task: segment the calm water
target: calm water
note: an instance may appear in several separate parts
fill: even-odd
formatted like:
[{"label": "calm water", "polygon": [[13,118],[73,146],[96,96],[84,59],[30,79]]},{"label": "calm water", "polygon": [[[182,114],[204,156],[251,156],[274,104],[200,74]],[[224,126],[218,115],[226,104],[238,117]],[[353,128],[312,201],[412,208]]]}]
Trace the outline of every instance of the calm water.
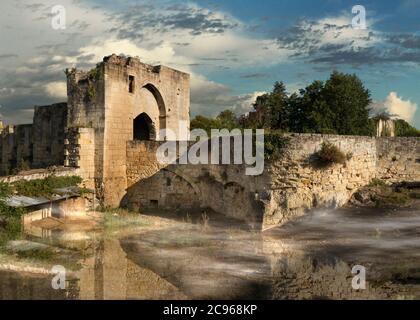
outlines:
[{"label": "calm water", "polygon": [[[0,258],[0,299],[7,299],[259,299],[356,299],[363,298],[398,299],[420,299],[420,212],[413,210],[386,211],[380,210],[341,209],[317,211],[295,222],[261,233],[237,222],[209,214],[210,221],[202,217],[174,216],[169,220],[157,217],[129,216],[121,218],[109,214],[104,222],[89,223],[79,222],[67,226],[41,225],[26,227],[24,235],[3,249]],[[357,291],[352,288],[352,268],[355,264],[366,267],[367,289]],[[66,269],[66,290],[54,290],[50,284],[54,276],[50,271],[53,265],[63,265]]]}]

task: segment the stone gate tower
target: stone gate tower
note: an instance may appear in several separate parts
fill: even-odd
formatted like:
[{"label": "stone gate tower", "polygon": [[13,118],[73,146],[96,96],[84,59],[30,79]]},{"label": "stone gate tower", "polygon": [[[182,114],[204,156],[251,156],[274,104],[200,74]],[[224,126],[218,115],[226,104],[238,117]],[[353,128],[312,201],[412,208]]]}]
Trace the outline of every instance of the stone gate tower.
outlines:
[{"label": "stone gate tower", "polygon": [[66,159],[65,165],[79,167],[82,174],[95,188],[99,196],[107,206],[118,206],[126,191],[127,186],[126,167],[126,146],[128,141],[135,140],[160,140],[159,130],[170,129],[176,134],[176,139],[180,138],[179,126],[180,122],[189,125],[190,90],[190,78],[188,74],[163,66],[153,66],[142,63],[138,58],[129,58],[112,55],[107,57],[93,69],[88,72],[72,69],[66,69],[68,97],[67,134],[65,155]]}]

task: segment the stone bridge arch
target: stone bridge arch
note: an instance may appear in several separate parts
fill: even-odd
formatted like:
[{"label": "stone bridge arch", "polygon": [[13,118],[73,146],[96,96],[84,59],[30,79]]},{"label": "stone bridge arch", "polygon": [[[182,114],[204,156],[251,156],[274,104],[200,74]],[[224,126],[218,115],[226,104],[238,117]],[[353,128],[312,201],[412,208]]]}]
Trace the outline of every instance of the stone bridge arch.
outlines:
[{"label": "stone bridge arch", "polygon": [[183,209],[192,210],[201,208],[202,200],[202,193],[200,189],[191,178],[180,170],[176,168],[167,167],[163,168],[147,178],[140,180],[128,188],[126,194],[121,203],[122,206],[127,207],[131,210],[138,211],[155,209],[172,210]]}]

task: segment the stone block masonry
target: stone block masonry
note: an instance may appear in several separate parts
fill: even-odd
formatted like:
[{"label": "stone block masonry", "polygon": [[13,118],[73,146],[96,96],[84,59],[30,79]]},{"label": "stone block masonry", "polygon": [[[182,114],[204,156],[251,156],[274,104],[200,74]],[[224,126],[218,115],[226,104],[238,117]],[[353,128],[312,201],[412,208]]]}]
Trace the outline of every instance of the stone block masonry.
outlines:
[{"label": "stone block masonry", "polygon": [[64,148],[65,130],[67,119],[67,103],[59,103],[48,106],[43,106],[35,107],[33,126],[32,125],[33,135],[33,160],[32,167],[37,168],[43,168],[54,165],[63,165],[64,161]]},{"label": "stone block masonry", "polygon": [[185,165],[177,164],[165,165],[159,164],[156,158],[157,149],[163,142],[129,141],[127,145],[127,176],[128,186],[127,193],[123,199],[122,205],[136,211],[141,211],[150,209],[183,210],[184,214],[192,211],[204,211],[208,208],[231,217],[257,224],[262,222],[263,204],[255,199],[255,193],[259,190],[263,190],[264,186],[269,184],[265,181],[266,176],[249,177],[245,175],[245,165]]},{"label": "stone block masonry", "polygon": [[[246,176],[243,165],[175,165],[163,166],[156,161],[156,151],[160,142],[127,142],[127,172],[128,190],[122,204],[136,210],[157,208],[172,210],[184,210],[209,208],[220,213],[252,223],[261,223],[264,228],[285,223],[304,214],[309,210],[315,208],[343,206],[358,189],[368,184],[375,178],[391,182],[420,180],[420,155],[419,150],[420,142],[418,138],[379,138],[369,137],[299,134],[291,134],[289,145],[280,159],[266,163],[263,175],[256,177]],[[313,163],[313,156],[321,147],[323,142],[331,142],[347,155],[348,159],[345,165],[337,164],[320,168]]]},{"label": "stone block masonry", "polygon": [[[269,164],[266,171],[270,176],[270,196],[266,203],[264,215],[264,226],[283,224],[291,219],[304,214],[308,210],[317,207],[336,207],[343,206],[359,188],[370,183],[373,178],[377,177],[377,169],[376,138],[366,137],[294,134],[290,136],[290,144],[282,158]],[[336,164],[326,167],[318,167],[313,158],[315,153],[320,150],[323,142],[331,142],[349,157],[345,165]]]},{"label": "stone block masonry", "polygon": [[49,166],[62,166],[64,162],[64,141],[67,111],[67,103],[59,103],[48,106],[40,106],[35,107],[33,124],[14,125],[9,125],[1,132],[0,145],[1,154],[0,161],[0,175],[8,175],[21,168],[24,163],[26,168],[45,168]]},{"label": "stone block masonry", "polygon": [[376,140],[377,164],[377,176],[390,182],[411,181],[420,181],[420,138],[410,137],[412,138],[379,138]]},{"label": "stone block masonry", "polygon": [[87,185],[94,187],[105,206],[117,207],[127,190],[126,145],[128,141],[140,139],[147,140],[160,140],[160,129],[169,129],[176,134],[172,139],[180,139],[179,124],[184,123],[188,132],[190,99],[190,78],[189,74],[163,66],[153,66],[143,63],[137,58],[112,55],[104,58],[95,68],[85,71],[72,68],[66,70],[68,102],[49,106],[35,107],[33,125],[9,127],[5,129],[0,142],[0,170],[3,175],[12,173],[18,166],[22,159],[27,160],[32,168],[45,168],[51,166],[62,166],[79,168]]},{"label": "stone block masonry", "polygon": [[64,155],[65,153],[65,159],[64,166],[71,168],[78,168],[78,172],[84,179],[84,185],[89,188],[95,188],[95,180],[99,174],[95,166],[95,161],[97,154],[95,151],[95,130],[92,128],[68,128],[66,134],[66,138],[64,142],[65,146]]},{"label": "stone block masonry", "polygon": [[[368,184],[375,178],[390,182],[409,181],[420,181],[420,138],[383,138],[348,136],[293,134],[287,151],[283,158],[269,164],[266,170],[270,177],[270,199],[265,202],[264,227],[281,224],[301,215],[313,208],[320,207],[338,207],[346,204],[355,192],[360,188]],[[320,149],[323,142],[330,142],[340,148],[345,154],[349,155],[349,159],[345,165],[336,165],[326,168],[318,168],[311,164],[311,156]]]},{"label": "stone block masonry", "polygon": [[27,167],[31,165],[33,160],[33,132],[32,125],[24,125],[8,126],[1,132],[0,139],[0,173],[3,175],[12,174],[15,169],[26,163]]},{"label": "stone block masonry", "polygon": [[[67,127],[92,128],[94,135],[94,178],[98,193],[103,193],[103,201],[106,206],[118,207],[127,190],[126,146],[127,142],[139,138],[147,140],[159,140],[159,129],[172,129],[179,137],[178,126],[181,121],[189,122],[189,75],[185,73],[163,66],[153,66],[142,63],[139,59],[112,55],[107,57],[92,70],[88,72],[72,69],[67,69],[68,99],[68,120]],[[81,155],[80,162],[85,161]],[[91,159],[86,161],[91,164]]]}]

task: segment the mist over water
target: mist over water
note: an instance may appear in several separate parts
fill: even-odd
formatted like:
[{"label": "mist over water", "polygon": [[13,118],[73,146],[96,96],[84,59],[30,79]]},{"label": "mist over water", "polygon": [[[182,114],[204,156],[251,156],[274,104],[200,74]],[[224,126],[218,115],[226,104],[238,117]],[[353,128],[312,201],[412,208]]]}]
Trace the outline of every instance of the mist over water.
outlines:
[{"label": "mist over water", "polygon": [[[181,213],[160,217],[133,216],[129,218],[111,218],[118,220],[111,227],[107,225],[85,230],[82,237],[78,228],[77,237],[72,236],[73,229],[53,231],[48,239],[38,239],[29,236],[25,241],[31,240],[27,246],[37,243],[47,243],[60,253],[45,265],[73,263],[77,268],[71,267],[68,292],[59,294],[50,287],[51,276],[16,270],[0,270],[1,288],[1,297],[56,299],[229,299],[336,299],[383,298],[387,299],[406,298],[420,298],[420,213],[414,209],[401,209],[395,210],[344,208],[345,209],[316,210],[299,219],[263,232],[251,228],[245,224],[216,214],[209,213],[210,219],[204,223],[201,218]],[[351,287],[352,269],[354,265],[366,266],[368,287],[365,291],[356,291]],[[18,262],[27,267],[39,266],[39,261],[26,259]],[[25,291],[21,288],[33,288]]]}]

